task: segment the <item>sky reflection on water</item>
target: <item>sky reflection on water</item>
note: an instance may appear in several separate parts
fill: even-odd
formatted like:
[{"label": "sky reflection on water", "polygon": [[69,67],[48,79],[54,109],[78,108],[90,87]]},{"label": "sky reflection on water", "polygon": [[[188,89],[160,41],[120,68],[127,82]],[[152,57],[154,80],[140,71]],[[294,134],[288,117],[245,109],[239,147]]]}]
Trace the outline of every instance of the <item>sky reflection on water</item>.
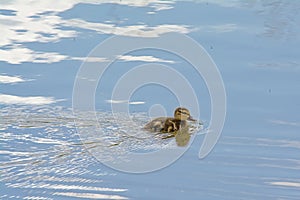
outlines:
[{"label": "sky reflection on water", "polygon": [[[2,31],[0,39],[0,117],[0,170],[0,199],[55,199],[59,198],[98,199],[274,199],[300,199],[300,139],[299,135],[300,119],[300,82],[299,27],[300,17],[299,13],[300,3],[296,1],[161,1],[90,0],[86,1],[74,0],[66,2],[38,1],[25,2],[18,0],[13,2],[5,1],[0,3],[0,26]],[[107,58],[99,57],[85,58],[94,47],[111,35],[124,35],[134,37],[156,37],[169,32],[184,33],[196,40],[206,49],[218,66],[224,80],[228,101],[226,124],[220,140],[213,152],[202,161],[197,158],[198,148],[204,136],[197,135],[189,150],[174,164],[162,170],[142,175],[132,175],[115,171],[101,164],[83,147],[75,127],[71,108],[73,83],[82,61],[91,62],[108,62]],[[96,96],[98,110],[104,113],[110,110],[110,104],[130,104],[131,112],[147,112],[154,103],[163,103],[167,114],[171,115],[177,103],[172,95],[162,88],[145,87],[135,93],[130,101],[112,99],[110,93],[116,79],[134,66],[145,63],[159,63],[171,66],[189,78],[191,82],[200,79],[185,61],[165,52],[157,52],[145,50],[124,55],[118,55],[117,60],[104,77],[105,84],[98,88]],[[210,117],[210,99],[205,83],[193,87],[202,94],[197,94],[201,105],[201,119],[207,127]],[[153,90],[158,91],[155,95],[144,95]]]}]

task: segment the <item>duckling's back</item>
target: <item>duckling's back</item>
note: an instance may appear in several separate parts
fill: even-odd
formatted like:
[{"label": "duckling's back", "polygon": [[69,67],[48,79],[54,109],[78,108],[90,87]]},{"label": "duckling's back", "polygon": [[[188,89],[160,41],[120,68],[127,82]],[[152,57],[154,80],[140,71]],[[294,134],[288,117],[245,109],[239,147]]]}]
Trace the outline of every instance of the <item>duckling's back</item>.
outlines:
[{"label": "duckling's back", "polygon": [[181,129],[181,128],[186,126],[186,122],[185,120],[181,120],[173,118],[167,118],[165,121],[163,129],[162,128],[161,132],[168,132],[168,133],[177,131]]},{"label": "duckling's back", "polygon": [[165,126],[165,123],[168,118],[166,117],[160,117],[158,118],[157,118],[151,121],[144,126],[144,129],[148,131],[155,132],[159,132],[163,130]]}]

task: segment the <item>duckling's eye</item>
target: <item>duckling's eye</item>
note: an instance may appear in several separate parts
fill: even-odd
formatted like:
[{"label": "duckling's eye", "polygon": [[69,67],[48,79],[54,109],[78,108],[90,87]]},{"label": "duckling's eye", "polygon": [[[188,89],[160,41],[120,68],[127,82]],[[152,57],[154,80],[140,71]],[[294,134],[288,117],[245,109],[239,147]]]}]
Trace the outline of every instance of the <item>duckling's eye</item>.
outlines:
[{"label": "duckling's eye", "polygon": [[179,110],[178,113],[186,115],[189,115],[189,113],[182,111]]}]

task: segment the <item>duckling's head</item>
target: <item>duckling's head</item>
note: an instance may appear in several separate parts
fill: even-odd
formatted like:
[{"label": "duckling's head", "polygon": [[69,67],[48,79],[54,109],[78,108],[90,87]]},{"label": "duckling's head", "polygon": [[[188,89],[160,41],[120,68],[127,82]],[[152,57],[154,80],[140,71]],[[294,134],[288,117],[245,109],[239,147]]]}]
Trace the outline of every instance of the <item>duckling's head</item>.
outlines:
[{"label": "duckling's head", "polygon": [[196,120],[192,118],[188,109],[181,107],[180,107],[176,109],[174,113],[174,117],[175,119],[184,120],[196,121]]}]

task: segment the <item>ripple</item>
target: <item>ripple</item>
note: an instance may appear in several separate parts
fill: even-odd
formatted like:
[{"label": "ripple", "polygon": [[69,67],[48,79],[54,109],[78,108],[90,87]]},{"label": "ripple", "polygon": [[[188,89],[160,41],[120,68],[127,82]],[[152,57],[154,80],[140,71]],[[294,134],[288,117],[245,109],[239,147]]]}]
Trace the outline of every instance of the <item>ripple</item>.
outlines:
[{"label": "ripple", "polygon": [[[142,127],[149,119],[146,113],[132,113],[129,117],[120,113],[96,112],[97,120],[90,118],[90,113],[85,112],[75,118],[71,109],[55,106],[8,106],[2,108],[0,114],[1,120],[0,124],[1,130],[0,139],[1,149],[0,147],[1,162],[0,169],[3,174],[0,178],[0,181],[5,183],[5,187],[21,190],[21,195],[17,198],[38,199],[46,199],[52,195],[69,197],[111,199],[128,199],[124,196],[117,193],[127,193],[127,188],[117,187],[107,187],[107,182],[114,174],[99,168],[99,164],[89,153],[96,150],[103,153],[103,158],[110,159],[117,154],[124,155],[129,152],[146,152],[153,151],[163,148],[176,148],[176,143],[174,137],[163,139],[163,134],[155,134],[142,131]],[[77,129],[86,131],[87,135],[83,136],[78,134]],[[95,127],[101,125],[100,134],[96,131]],[[109,154],[105,151],[110,148],[115,154]],[[76,118],[77,124],[73,123]]]},{"label": "ripple", "polygon": [[[56,191],[64,192],[70,190],[106,192],[108,196],[117,193],[126,191],[128,189],[108,188],[104,182],[106,178],[115,175],[98,168],[99,164],[90,155],[83,146],[77,133],[71,110],[60,107],[39,106],[35,107],[25,106],[10,106],[2,108],[0,114],[1,120],[0,124],[1,130],[0,139],[1,149],[0,147],[1,163],[0,167],[1,173],[0,181],[5,183],[5,187],[21,190],[23,192],[18,192],[19,196],[7,196],[8,198],[45,199],[53,199],[48,197],[52,196]],[[99,184],[104,184],[101,188]],[[39,194],[43,191],[43,195]]]}]

